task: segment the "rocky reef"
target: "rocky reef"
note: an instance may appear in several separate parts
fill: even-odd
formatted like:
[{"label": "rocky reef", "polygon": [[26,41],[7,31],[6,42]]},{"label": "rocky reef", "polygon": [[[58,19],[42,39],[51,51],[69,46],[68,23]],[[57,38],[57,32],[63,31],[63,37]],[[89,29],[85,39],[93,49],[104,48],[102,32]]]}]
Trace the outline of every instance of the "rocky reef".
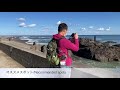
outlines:
[{"label": "rocky reef", "polygon": [[103,62],[116,61],[120,61],[120,47],[113,45],[114,46],[109,45],[109,41],[108,43],[104,43],[94,40],[86,38],[81,38],[79,39],[80,41],[80,47],[79,45],[80,48],[78,52],[73,52],[73,54],[78,56],[93,60],[95,60]]}]

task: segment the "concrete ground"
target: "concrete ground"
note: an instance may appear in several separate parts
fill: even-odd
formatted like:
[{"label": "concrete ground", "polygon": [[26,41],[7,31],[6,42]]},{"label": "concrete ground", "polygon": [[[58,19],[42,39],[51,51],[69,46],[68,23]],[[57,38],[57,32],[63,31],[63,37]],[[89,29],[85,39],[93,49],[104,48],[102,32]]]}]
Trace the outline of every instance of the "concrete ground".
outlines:
[{"label": "concrete ground", "polygon": [[70,78],[100,78],[96,76],[85,72],[84,71],[76,70],[78,69],[73,69],[71,70],[71,74]]},{"label": "concrete ground", "polygon": [[71,73],[71,78],[120,78],[120,68],[115,69],[117,68],[72,68]]},{"label": "concrete ground", "polygon": [[0,68],[24,68],[24,66],[23,66],[14,60],[10,57],[0,50]]}]

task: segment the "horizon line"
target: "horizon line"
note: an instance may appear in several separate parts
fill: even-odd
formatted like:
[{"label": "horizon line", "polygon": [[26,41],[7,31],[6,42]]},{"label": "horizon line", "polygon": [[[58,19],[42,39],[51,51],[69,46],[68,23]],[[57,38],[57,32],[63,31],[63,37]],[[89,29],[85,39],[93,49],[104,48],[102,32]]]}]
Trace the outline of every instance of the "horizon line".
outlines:
[{"label": "horizon line", "polygon": [[[97,34],[97,35],[120,35],[120,34]],[[0,36],[15,36],[15,34],[14,35],[0,35]],[[39,36],[39,35],[31,35],[31,36]],[[79,35],[83,35],[83,34],[79,34]],[[20,35],[17,35],[17,36],[20,36]],[[86,36],[87,34],[85,34]],[[89,33],[88,35],[90,35]],[[66,36],[68,36],[67,34]],[[22,34],[21,34],[22,35]],[[94,34],[93,34],[94,35]],[[42,36],[42,35],[41,35]]]}]

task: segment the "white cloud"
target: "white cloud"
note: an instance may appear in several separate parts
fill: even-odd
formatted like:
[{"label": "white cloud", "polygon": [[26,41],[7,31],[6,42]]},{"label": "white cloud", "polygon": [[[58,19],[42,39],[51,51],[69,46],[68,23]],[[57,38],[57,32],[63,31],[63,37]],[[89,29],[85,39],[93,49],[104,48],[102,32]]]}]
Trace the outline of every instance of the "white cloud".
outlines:
[{"label": "white cloud", "polygon": [[82,31],[86,30],[86,28],[82,28],[81,27]]},{"label": "white cloud", "polygon": [[30,27],[31,28],[36,26],[36,24],[33,24],[27,25],[23,22],[24,23],[21,23],[20,22],[19,27]]},{"label": "white cloud", "polygon": [[97,30],[102,31],[106,30],[103,28],[98,28]]},{"label": "white cloud", "polygon": [[96,30],[103,31],[110,31],[111,27],[110,27],[106,29],[104,28],[99,28]]},{"label": "white cloud", "polygon": [[59,21],[58,20],[57,25],[61,24],[61,21]]},{"label": "white cloud", "polygon": [[110,31],[111,27],[110,27],[106,29],[106,31]]},{"label": "white cloud", "polygon": [[93,29],[93,26],[89,26],[90,29]]},{"label": "white cloud", "polygon": [[32,24],[28,25],[28,27],[35,27],[37,25],[35,24]]},{"label": "white cloud", "polygon": [[24,23],[20,23],[19,26],[20,27],[26,27],[28,26]]},{"label": "white cloud", "polygon": [[19,18],[16,20],[21,21],[25,21],[25,18]]},{"label": "white cloud", "polygon": [[27,24],[23,22],[26,21],[25,18],[19,18],[16,20],[20,21],[19,27],[30,27],[31,28],[36,26],[36,24],[32,24],[26,25]]}]

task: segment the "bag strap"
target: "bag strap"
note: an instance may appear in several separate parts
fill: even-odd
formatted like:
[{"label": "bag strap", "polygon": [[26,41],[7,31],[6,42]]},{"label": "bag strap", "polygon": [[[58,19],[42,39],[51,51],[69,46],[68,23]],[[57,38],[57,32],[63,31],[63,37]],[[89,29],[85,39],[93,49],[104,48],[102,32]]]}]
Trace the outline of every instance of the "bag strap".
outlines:
[{"label": "bag strap", "polygon": [[56,40],[58,46],[59,41],[64,38],[66,37],[62,36],[61,38],[57,39],[52,38],[52,40]]},{"label": "bag strap", "polygon": [[63,36],[57,40],[57,45],[59,48],[59,43],[61,39],[66,38]]}]

